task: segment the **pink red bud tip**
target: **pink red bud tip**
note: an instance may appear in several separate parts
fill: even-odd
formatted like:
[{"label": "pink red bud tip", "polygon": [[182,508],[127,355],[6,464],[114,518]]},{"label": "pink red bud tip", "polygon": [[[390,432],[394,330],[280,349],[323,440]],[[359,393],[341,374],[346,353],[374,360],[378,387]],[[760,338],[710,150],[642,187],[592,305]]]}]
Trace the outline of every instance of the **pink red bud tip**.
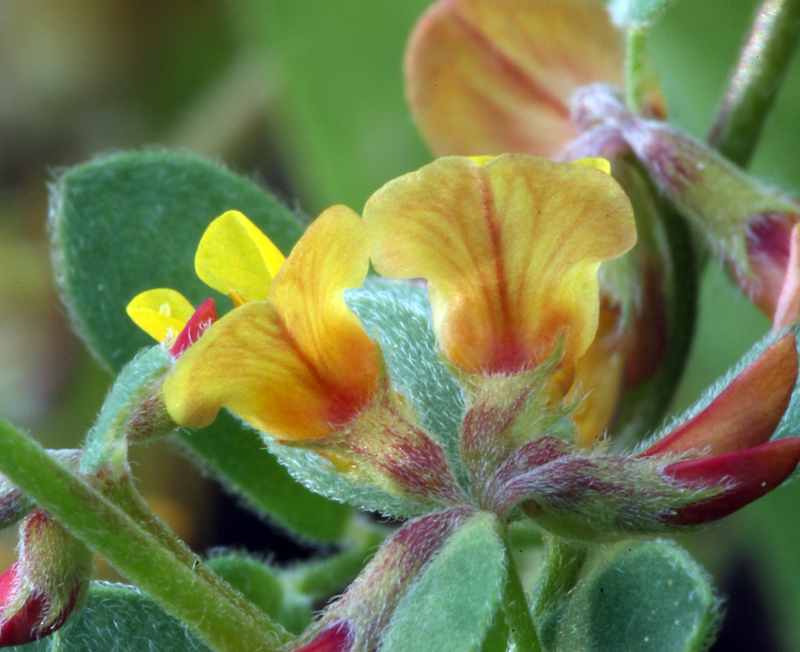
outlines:
[{"label": "pink red bud tip", "polygon": [[202,335],[217,319],[215,304],[213,298],[209,298],[197,308],[181,332],[176,339],[170,351],[177,360],[187,349],[199,339]]},{"label": "pink red bud tip", "polygon": [[683,525],[695,525],[719,519],[745,506],[779,486],[793,471],[800,460],[800,436],[766,443],[743,451],[699,458],[671,464],[664,469],[664,474],[672,483],[687,487],[707,488],[720,487],[722,491],[711,498],[679,508],[662,518],[667,522]]},{"label": "pink red bud tip", "polygon": [[74,607],[81,587],[77,586],[71,595],[68,603],[56,617],[43,626],[43,621],[47,618],[50,606],[47,596],[42,593],[32,592],[27,599],[10,617],[6,617],[6,610],[15,599],[20,586],[18,563],[15,563],[0,575],[0,647],[5,647],[26,644],[40,639],[54,632],[64,624]]},{"label": "pink red bud tip", "polygon": [[339,620],[330,624],[322,633],[309,643],[295,650],[294,652],[349,652],[352,647],[354,639],[354,634],[352,626],[349,621]]}]

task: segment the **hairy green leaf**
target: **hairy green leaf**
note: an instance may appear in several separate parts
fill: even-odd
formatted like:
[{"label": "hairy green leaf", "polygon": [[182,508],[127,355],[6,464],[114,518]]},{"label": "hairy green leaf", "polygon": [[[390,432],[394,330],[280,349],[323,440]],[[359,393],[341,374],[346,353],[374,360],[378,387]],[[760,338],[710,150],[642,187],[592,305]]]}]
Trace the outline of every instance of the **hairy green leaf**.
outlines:
[{"label": "hairy green leaf", "polygon": [[671,542],[654,541],[616,549],[616,554],[602,563],[590,573],[548,619],[548,636],[543,642],[548,650],[571,652],[575,650],[592,652],[702,652],[712,642],[719,616],[718,603],[711,588],[708,576],[688,554]]},{"label": "hairy green leaf", "polygon": [[502,618],[498,611],[506,574],[504,545],[496,529],[496,521],[492,515],[483,513],[470,520],[453,535],[400,603],[382,642],[381,649],[385,652],[418,652],[422,650],[435,650],[439,652],[466,652],[479,649],[495,618]]},{"label": "hairy green leaf", "polygon": [[33,644],[13,647],[9,650],[21,652],[211,652],[210,648],[152,600],[135,587],[95,582],[90,589],[84,610],[75,616],[58,632]]}]

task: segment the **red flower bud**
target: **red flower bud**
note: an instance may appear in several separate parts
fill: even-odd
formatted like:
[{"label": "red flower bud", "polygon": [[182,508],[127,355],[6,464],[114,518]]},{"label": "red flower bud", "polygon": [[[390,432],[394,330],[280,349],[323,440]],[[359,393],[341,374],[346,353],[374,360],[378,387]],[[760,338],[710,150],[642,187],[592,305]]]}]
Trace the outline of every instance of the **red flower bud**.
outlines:
[{"label": "red flower bud", "polygon": [[19,559],[0,576],[0,647],[25,644],[46,636],[60,628],[83,598],[91,573],[92,553],[79,541],[73,537],[44,510],[38,509],[24,520],[20,529]]}]

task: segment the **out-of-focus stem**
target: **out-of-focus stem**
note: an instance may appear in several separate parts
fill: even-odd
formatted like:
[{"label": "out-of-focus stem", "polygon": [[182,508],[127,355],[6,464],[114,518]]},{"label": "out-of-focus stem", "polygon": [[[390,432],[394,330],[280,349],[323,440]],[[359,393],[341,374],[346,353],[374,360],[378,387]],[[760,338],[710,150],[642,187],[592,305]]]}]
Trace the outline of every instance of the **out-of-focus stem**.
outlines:
[{"label": "out-of-focus stem", "polygon": [[540,578],[535,591],[536,599],[533,609],[535,621],[542,625],[539,621],[555,610],[560,602],[564,599],[575,586],[587,556],[587,550],[585,546],[573,544],[565,540],[550,536],[546,536],[545,555]]},{"label": "out-of-focus stem", "polygon": [[647,35],[645,27],[628,27],[625,76],[626,80],[626,101],[630,110],[636,114],[640,111],[644,94],[644,87],[647,67],[645,60],[646,55]]},{"label": "out-of-focus stem", "polygon": [[766,0],[761,6],[756,16],[750,35],[731,76],[707,141],[728,158],[741,166],[747,165],[758,141],[764,123],[783,80],[800,36],[800,0]]},{"label": "out-of-focus stem", "polygon": [[542,649],[532,617],[531,612],[523,586],[510,549],[506,545],[507,577],[503,600],[503,607],[508,625],[517,650],[528,652],[541,652]]}]

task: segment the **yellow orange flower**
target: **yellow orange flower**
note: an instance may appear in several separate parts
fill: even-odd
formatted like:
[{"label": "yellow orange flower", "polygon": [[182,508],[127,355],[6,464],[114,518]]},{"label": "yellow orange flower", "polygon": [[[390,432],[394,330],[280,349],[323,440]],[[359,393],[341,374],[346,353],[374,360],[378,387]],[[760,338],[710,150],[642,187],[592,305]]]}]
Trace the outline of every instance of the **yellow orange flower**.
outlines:
[{"label": "yellow orange flower", "polygon": [[587,165],[559,164],[528,155],[502,155],[482,164],[464,157],[447,157],[387,184],[369,199],[363,212],[370,236],[373,264],[381,274],[396,278],[422,277],[428,280],[434,326],[442,351],[457,368],[475,375],[513,374],[546,362],[560,344],[562,361],[574,362],[592,343],[598,326],[599,294],[597,272],[601,262],[619,256],[632,247],[637,237],[630,202],[618,184],[607,174]]},{"label": "yellow orange flower", "polygon": [[624,57],[622,36],[612,24],[605,8],[596,0],[440,0],[421,18],[410,39],[404,66],[408,99],[421,132],[438,155],[485,153],[524,152],[549,157],[556,155],[577,133],[570,121],[569,100],[577,88],[600,81],[621,85]]},{"label": "yellow orange flower", "polygon": [[[378,383],[379,371],[375,346],[356,316],[345,304],[343,291],[361,286],[368,270],[368,246],[365,225],[353,211],[341,205],[326,210],[311,226],[275,276],[264,301],[249,301],[222,318],[181,358],[164,384],[165,405],[173,418],[182,425],[201,427],[212,422],[220,408],[226,407],[259,430],[285,440],[315,439],[339,429],[359,415],[370,404]],[[250,299],[249,286],[233,285],[224,278],[222,284]]]}]

